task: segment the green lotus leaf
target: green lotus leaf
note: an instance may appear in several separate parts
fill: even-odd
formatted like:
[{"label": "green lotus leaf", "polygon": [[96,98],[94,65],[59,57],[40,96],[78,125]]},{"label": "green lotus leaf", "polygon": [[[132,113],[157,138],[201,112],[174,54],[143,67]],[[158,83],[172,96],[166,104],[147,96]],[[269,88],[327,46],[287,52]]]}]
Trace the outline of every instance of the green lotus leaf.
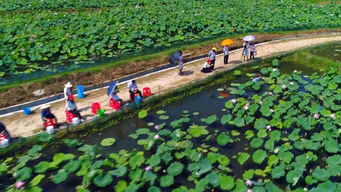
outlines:
[{"label": "green lotus leaf", "polygon": [[160,157],[158,156],[160,155],[155,154],[151,156],[147,161],[148,164],[153,167],[158,165],[161,161]]},{"label": "green lotus leaf", "polygon": [[329,171],[325,169],[320,169],[322,168],[318,167],[312,172],[312,176],[317,179],[321,181],[325,181],[328,180],[331,175]]},{"label": "green lotus leaf", "polygon": [[130,165],[132,169],[134,169],[138,167],[144,163],[145,159],[143,155],[143,153],[137,153],[129,159],[129,165]]},{"label": "green lotus leaf", "polygon": [[79,140],[75,139],[64,139],[64,144],[68,146],[69,147],[74,147],[80,145],[81,143]]},{"label": "green lotus leaf", "polygon": [[51,164],[55,166],[59,165],[61,162],[71,160],[75,158],[75,155],[71,154],[58,153],[54,155],[53,158],[53,162]]},{"label": "green lotus leaf", "polygon": [[274,150],[274,146],[275,142],[273,139],[271,139],[267,140],[264,144],[264,148],[268,150],[269,151],[273,151]]},{"label": "green lotus leaf", "polygon": [[274,165],[278,163],[279,159],[276,155],[270,155],[268,158],[268,163],[267,161],[268,166],[272,167]]},{"label": "green lotus leaf", "polygon": [[273,59],[272,62],[272,66],[274,67],[278,67],[279,65],[279,60],[277,59]]},{"label": "green lotus leaf", "polygon": [[200,115],[200,113],[198,112],[193,112],[192,114],[196,116]]},{"label": "green lotus leaf", "polygon": [[243,118],[239,117],[237,117],[233,120],[233,124],[238,127],[244,127],[245,126],[245,122]]},{"label": "green lotus leaf", "polygon": [[141,110],[140,112],[139,110],[138,117],[138,118],[142,119],[148,116],[148,110]]},{"label": "green lotus leaf", "polygon": [[178,162],[173,162],[175,163],[170,164],[167,170],[168,175],[175,176],[176,176],[182,173],[184,166],[184,165]]},{"label": "green lotus leaf", "polygon": [[144,135],[150,133],[150,129],[148,128],[140,128],[136,130],[136,134],[139,135]]},{"label": "green lotus leaf", "polygon": [[197,192],[201,192],[205,191],[206,187],[207,189],[207,184],[209,183],[209,179],[207,178],[205,178],[200,180],[196,183],[195,190]]},{"label": "green lotus leaf", "polygon": [[283,190],[271,182],[267,182],[269,183],[266,183],[265,187],[267,191],[276,192],[283,192]]},{"label": "green lotus leaf", "polygon": [[43,191],[42,188],[41,188],[37,186],[32,186],[27,189],[25,190],[28,192],[42,192]]},{"label": "green lotus leaf", "polygon": [[230,161],[228,157],[224,155],[219,155],[218,161],[220,165],[225,167],[229,165]]},{"label": "green lotus leaf", "polygon": [[220,184],[219,181],[219,175],[217,173],[213,172],[210,173],[205,177],[208,178],[209,182],[212,186],[216,187]]},{"label": "green lotus leaf", "polygon": [[265,138],[268,134],[266,129],[262,129],[258,131],[257,136],[260,138]]},{"label": "green lotus leaf", "polygon": [[281,177],[285,176],[285,166],[286,168],[285,164],[281,163],[283,164],[279,164],[281,165],[275,167],[271,170],[271,174],[272,178],[277,179],[281,178]]},{"label": "green lotus leaf", "polygon": [[254,136],[254,132],[252,130],[248,130],[245,132],[246,138],[247,139],[249,139],[253,137]]},{"label": "green lotus leaf", "polygon": [[68,174],[65,170],[61,170],[57,172],[57,174],[52,177],[52,181],[56,184],[58,184],[64,181],[68,178]]},{"label": "green lotus leaf", "polygon": [[317,187],[310,190],[312,192],[335,192],[337,188],[337,184],[334,183],[328,180],[329,181],[326,181],[322,183],[318,184],[318,186]]},{"label": "green lotus leaf", "polygon": [[199,166],[200,168],[198,172],[196,173],[199,175],[209,172],[212,168],[212,166],[209,160],[207,158],[199,161]]},{"label": "green lotus leaf", "polygon": [[320,112],[322,116],[323,115],[325,117],[329,117],[331,115],[331,111],[326,109],[324,109]]},{"label": "green lotus leaf", "polygon": [[235,187],[236,186],[234,190],[232,191],[235,192],[243,192],[247,191],[248,188],[247,187],[244,183],[243,180],[239,179],[237,179],[235,183]]},{"label": "green lotus leaf", "polygon": [[220,119],[220,123],[223,125],[226,125],[230,120],[231,122],[232,116],[231,114],[227,114],[221,117],[223,118]]},{"label": "green lotus leaf", "polygon": [[254,125],[255,129],[261,130],[259,129],[265,129],[266,127],[269,123],[266,119],[261,118],[256,120]]},{"label": "green lotus leaf", "polygon": [[327,162],[329,166],[336,165],[341,165],[341,155],[336,155],[332,156],[329,156],[326,161]]},{"label": "green lotus leaf", "polygon": [[162,115],[158,117],[160,118],[158,119],[163,120],[167,120],[171,117],[167,115]]},{"label": "green lotus leaf", "polygon": [[146,181],[150,181],[149,182],[151,186],[154,185],[154,184],[157,179],[158,178],[156,174],[155,174],[151,171],[145,171],[143,175],[142,179]]},{"label": "green lotus leaf", "polygon": [[218,135],[217,139],[217,143],[222,146],[224,146],[230,141],[230,137],[225,133],[222,133]]},{"label": "green lotus leaf", "polygon": [[93,182],[97,187],[105,187],[111,184],[113,180],[113,179],[111,175],[102,173],[103,174],[100,174],[94,177]]},{"label": "green lotus leaf", "polygon": [[46,132],[42,132],[44,133],[39,134],[39,136],[38,140],[41,142],[49,142],[53,139],[53,135],[50,134]]},{"label": "green lotus leaf", "polygon": [[260,164],[264,161],[267,156],[267,155],[266,151],[262,150],[258,149],[260,150],[255,151],[252,156],[253,161],[258,164]]},{"label": "green lotus leaf", "polygon": [[78,170],[81,165],[81,161],[79,160],[73,160],[75,161],[71,161],[64,166],[63,169],[66,170],[67,173],[71,173],[76,171],[77,170]]},{"label": "green lotus leaf", "polygon": [[162,110],[158,110],[156,113],[156,114],[161,115],[166,113],[166,111]]},{"label": "green lotus leaf", "polygon": [[230,190],[235,186],[234,179],[233,177],[221,174],[219,178],[220,188],[220,189],[225,190]]},{"label": "green lotus leaf", "polygon": [[238,163],[242,165],[249,159],[250,155],[249,154],[244,152],[237,153],[239,154],[239,155],[237,159],[237,161],[240,162]]},{"label": "green lotus leaf", "polygon": [[50,167],[50,166],[49,162],[45,161],[42,161],[40,162],[36,165],[34,167],[36,173],[45,173]]},{"label": "green lotus leaf", "polygon": [[31,180],[30,185],[31,186],[38,186],[36,185],[40,184],[41,180],[46,176],[42,174],[40,174],[36,176]]},{"label": "green lotus leaf", "polygon": [[153,186],[152,186],[148,188],[147,192],[161,192],[161,189],[157,187]]},{"label": "green lotus leaf", "polygon": [[337,141],[331,138],[328,138],[325,142],[325,150],[330,153],[338,153],[339,150],[338,143]]},{"label": "green lotus leaf", "polygon": [[296,169],[292,170],[291,169],[288,173],[287,171],[286,180],[286,181],[294,186],[297,184],[300,178],[301,176],[302,178],[302,172]]},{"label": "green lotus leaf", "polygon": [[254,170],[252,169],[250,169],[244,172],[242,177],[243,177],[244,180],[247,180],[252,179],[254,174]]},{"label": "green lotus leaf", "polygon": [[229,109],[235,108],[234,107],[234,103],[233,105],[232,101],[228,101],[225,103],[225,107]]},{"label": "green lotus leaf", "polygon": [[292,159],[294,156],[291,152],[285,151],[287,152],[280,151],[278,155],[279,159],[283,162],[286,163],[290,163]]},{"label": "green lotus leaf", "polygon": [[234,73],[234,75],[241,75],[243,73],[241,71],[237,70],[235,70]]},{"label": "green lotus leaf", "polygon": [[[271,112],[269,106],[265,105],[266,104],[263,104],[260,109],[260,111],[265,117],[269,117],[271,114]],[[257,129],[256,126],[255,128]]]},{"label": "green lotus leaf", "polygon": [[215,121],[216,123],[217,117],[216,115],[212,115],[206,118],[201,119],[202,122],[204,122],[209,125],[214,123]]},{"label": "green lotus leaf", "polygon": [[107,138],[103,139],[100,143],[101,146],[112,146],[116,141],[116,139],[114,138]]},{"label": "green lotus leaf", "polygon": [[257,148],[261,147],[264,142],[264,140],[260,138],[255,138],[251,140],[250,145],[252,148]]},{"label": "green lotus leaf", "polygon": [[8,166],[4,164],[0,164],[0,177],[4,172],[5,174],[8,170],[9,166]]},{"label": "green lotus leaf", "polygon": [[198,137],[203,136],[201,135],[206,135],[210,132],[206,129],[206,126],[199,126],[194,124],[190,126],[188,130],[187,130],[190,135],[197,138]]},{"label": "green lotus leaf", "polygon": [[315,179],[310,175],[309,175],[305,177],[305,180],[306,184],[310,185],[314,184],[318,182],[319,181]]},{"label": "green lotus leaf", "polygon": [[127,170],[127,167],[126,167],[122,165],[118,166],[120,167],[116,167],[118,168],[112,171],[111,172],[112,175],[118,177],[120,177],[126,174]]},{"label": "green lotus leaf", "polygon": [[165,175],[167,176],[162,176],[160,179],[160,186],[163,187],[168,187],[174,184],[174,177],[169,175]]},{"label": "green lotus leaf", "polygon": [[35,155],[42,150],[42,146],[38,145],[34,145],[28,152],[28,155],[33,156]]},{"label": "green lotus leaf", "polygon": [[29,179],[32,175],[32,169],[28,167],[24,167],[19,170],[15,172],[15,178],[18,180],[24,180]]}]

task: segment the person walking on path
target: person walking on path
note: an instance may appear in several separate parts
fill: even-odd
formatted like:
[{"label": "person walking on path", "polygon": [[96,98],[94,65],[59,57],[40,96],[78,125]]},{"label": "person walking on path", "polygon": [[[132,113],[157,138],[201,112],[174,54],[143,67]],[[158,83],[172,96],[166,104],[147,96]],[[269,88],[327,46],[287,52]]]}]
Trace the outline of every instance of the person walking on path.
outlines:
[{"label": "person walking on path", "polygon": [[129,84],[128,82],[128,86],[130,97],[130,101],[133,102],[135,98],[135,94],[138,94],[142,99],[142,94],[140,90],[138,90],[137,85],[135,80],[132,80]]},{"label": "person walking on path", "polygon": [[256,47],[254,43],[252,42],[250,45],[250,59],[253,60],[255,59],[255,56],[257,53]]},{"label": "person walking on path", "polygon": [[247,41],[243,43],[243,52],[242,53],[243,61],[247,61],[249,56],[249,41],[248,43]]},{"label": "person walking on path", "polygon": [[179,68],[179,75],[183,75],[184,60],[183,53],[182,51],[178,51],[180,52],[179,58],[178,56],[177,61]]},{"label": "person walking on path", "polygon": [[216,53],[217,55],[216,50],[217,50],[214,46],[209,53],[208,55],[210,67],[211,67],[211,70],[214,70],[214,68],[216,57]]},{"label": "person walking on path", "polygon": [[224,59],[224,63],[225,65],[228,64],[229,56],[229,49],[228,45],[227,45],[223,47]]},{"label": "person walking on path", "polygon": [[80,121],[80,122],[84,122],[84,120],[77,108],[77,107],[74,101],[70,100],[68,100],[66,104],[66,110],[71,113],[75,115]]},{"label": "person walking on path", "polygon": [[74,101],[74,97],[72,92],[72,88],[73,86],[69,81],[68,83],[64,85],[64,97],[66,101]]}]

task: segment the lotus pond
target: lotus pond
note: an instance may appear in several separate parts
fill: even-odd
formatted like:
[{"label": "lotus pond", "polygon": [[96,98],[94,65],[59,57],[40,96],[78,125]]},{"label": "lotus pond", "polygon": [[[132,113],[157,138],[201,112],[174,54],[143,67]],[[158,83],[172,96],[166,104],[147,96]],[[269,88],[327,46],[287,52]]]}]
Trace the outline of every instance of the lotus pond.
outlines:
[{"label": "lotus pond", "polygon": [[[51,135],[41,134],[39,138],[40,142],[24,153],[17,156],[0,160],[0,190],[9,191],[23,191],[14,188],[17,181],[25,181],[25,190],[34,192],[45,191],[146,191],[150,192],[167,191],[177,192],[196,191],[227,191],[244,192],[248,190],[257,191],[297,191],[332,192],[341,190],[340,180],[341,160],[340,150],[341,76],[337,70],[330,69],[318,74],[307,68],[301,66],[299,71],[288,63],[280,63],[276,58],[269,67],[250,66],[248,72],[233,71],[237,78],[230,82],[214,87],[210,87],[199,93],[185,98],[156,110],[141,109],[136,117],[122,122],[116,126],[81,140],[73,139],[64,139],[61,145],[46,147],[44,143],[54,139]],[[261,79],[255,80],[255,73],[261,73]]]}]

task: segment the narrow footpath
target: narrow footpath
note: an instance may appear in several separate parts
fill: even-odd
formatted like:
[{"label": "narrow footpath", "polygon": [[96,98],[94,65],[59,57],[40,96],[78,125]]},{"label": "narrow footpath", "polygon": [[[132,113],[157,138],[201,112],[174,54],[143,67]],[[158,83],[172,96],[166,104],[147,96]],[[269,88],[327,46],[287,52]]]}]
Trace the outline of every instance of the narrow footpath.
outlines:
[{"label": "narrow footpath", "polygon": [[[219,55],[216,59],[215,72],[205,74],[200,72],[202,65],[208,59],[203,59],[184,64],[184,76],[178,76],[178,68],[174,68],[152,74],[146,75],[136,79],[138,87],[141,91],[143,87],[150,87],[154,95],[158,95],[164,93],[168,90],[173,89],[194,81],[203,79],[210,75],[223,70],[230,70],[246,62],[241,62],[241,56],[242,50],[238,49],[230,53],[229,64],[225,65],[223,63],[223,56]],[[293,51],[307,47],[314,46],[325,43],[341,41],[341,34],[339,33],[332,36],[324,37],[317,36],[302,38],[283,40],[263,43],[256,45],[258,54],[256,58],[264,58]],[[37,109],[34,114],[27,116],[21,113],[19,113],[0,118],[0,121],[4,123],[13,137],[27,137],[39,132],[42,127],[42,123],[40,115],[40,109]],[[94,117],[91,113],[91,104],[94,102],[99,102],[106,113],[110,113],[114,111],[109,107],[109,98],[106,94],[106,88],[90,92],[89,92],[86,98],[82,99],[76,98],[77,107],[81,110],[81,114],[88,119],[92,119]],[[55,103],[51,104],[51,110],[55,115],[60,123],[65,122],[66,121],[65,112],[65,101],[60,101]],[[119,86],[120,90],[119,95],[123,100],[128,100],[129,95],[127,88],[127,83],[124,83]]]}]

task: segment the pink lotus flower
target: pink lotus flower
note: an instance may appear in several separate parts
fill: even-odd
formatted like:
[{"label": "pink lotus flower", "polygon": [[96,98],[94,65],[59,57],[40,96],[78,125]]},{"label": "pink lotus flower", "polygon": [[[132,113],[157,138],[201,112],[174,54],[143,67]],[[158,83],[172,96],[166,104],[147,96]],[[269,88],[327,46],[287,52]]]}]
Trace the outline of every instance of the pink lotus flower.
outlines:
[{"label": "pink lotus flower", "polygon": [[248,189],[247,192],[253,192],[253,190],[252,189]]},{"label": "pink lotus flower", "polygon": [[250,180],[246,180],[245,184],[248,186],[252,186],[253,182]]},{"label": "pink lotus flower", "polygon": [[156,125],[153,127],[157,130],[160,130],[161,126],[160,128],[160,125]]},{"label": "pink lotus flower", "polygon": [[232,103],[236,103],[238,101],[236,99],[232,99],[231,101]]},{"label": "pink lotus flower", "polygon": [[272,126],[268,125],[266,127],[267,130],[271,131],[271,127]]},{"label": "pink lotus flower", "polygon": [[21,190],[23,190],[25,187],[25,182],[23,181],[17,181],[15,184],[15,188]]},{"label": "pink lotus flower", "polygon": [[319,118],[319,114],[315,113],[314,116],[315,119],[318,119]]},{"label": "pink lotus flower", "polygon": [[335,114],[331,114],[330,117],[330,118],[335,119]]},{"label": "pink lotus flower", "polygon": [[160,139],[160,136],[159,135],[155,135],[154,138],[155,140]]},{"label": "pink lotus flower", "polygon": [[143,170],[148,171],[152,170],[152,166],[146,166],[148,167],[144,167],[146,168]]},{"label": "pink lotus flower", "polygon": [[273,92],[269,92],[269,95],[272,96],[273,94]]}]

